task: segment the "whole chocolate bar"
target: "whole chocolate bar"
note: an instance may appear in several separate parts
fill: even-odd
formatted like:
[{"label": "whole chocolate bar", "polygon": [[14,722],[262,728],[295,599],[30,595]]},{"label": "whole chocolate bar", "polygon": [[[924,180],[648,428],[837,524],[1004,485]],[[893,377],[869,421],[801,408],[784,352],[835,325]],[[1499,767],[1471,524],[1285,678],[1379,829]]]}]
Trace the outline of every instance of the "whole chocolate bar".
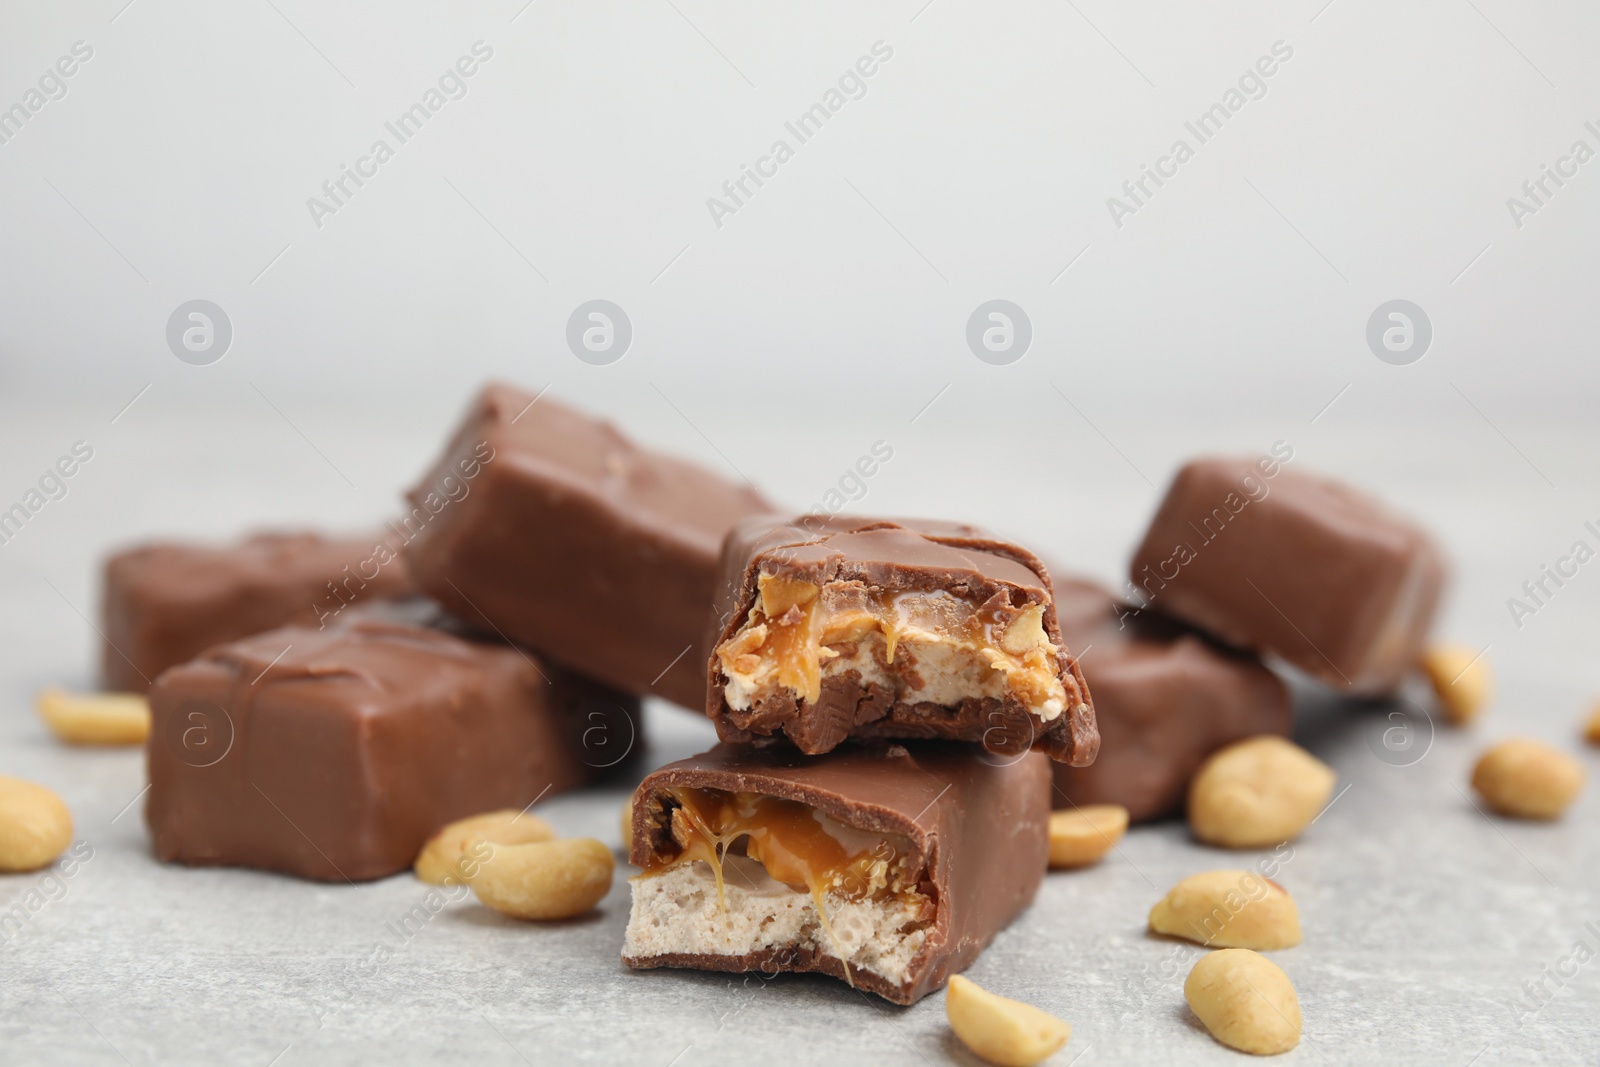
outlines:
[{"label": "whole chocolate bar", "polygon": [[1441,552],[1426,531],[1373,498],[1333,480],[1283,467],[1293,450],[1279,444],[1274,455],[1253,459],[1204,458],[1190,462],[1178,472],[1132,561],[1131,576],[1136,598],[1237,646],[1274,654],[1330,685],[1357,693],[1392,692],[1420,657],[1447,575]]},{"label": "whole chocolate bar", "polygon": [[747,746],[720,744],[707,753],[666,766],[648,776],[634,794],[632,861],[645,871],[632,881],[633,901],[622,958],[631,968],[684,967],[711,971],[822,972],[900,1004],[911,1004],[963,969],[1033,900],[1044,873],[1048,849],[1049,761],[1035,752],[1001,761],[946,742],[848,744],[822,757],[804,757],[785,745]]},{"label": "whole chocolate bar", "polygon": [[941,738],[979,742],[993,752],[1014,753],[1034,748],[1079,767],[1093,762],[1099,741],[1088,686],[1059,632],[1046,569],[1034,554],[974,527],[951,523],[810,515],[788,520],[768,516],[746,520],[731,530],[723,548],[722,626],[709,661],[707,711],[724,742],[784,734],[805,754],[825,753],[849,737]]},{"label": "whole chocolate bar", "polygon": [[619,756],[638,720],[636,700],[532,659],[513,647],[354,614],[322,629],[287,627],[211,649],[198,659],[163,673],[151,691],[152,727],[147,746],[150,787],[145,813],[159,859],[189,864],[257,867],[330,882],[375,879],[409,868],[430,833],[459,818],[495,809],[518,808],[582,783]]},{"label": "whole chocolate bar", "polygon": [[422,531],[405,549],[419,586],[462,620],[526,645],[601,681],[639,695],[659,695],[696,710],[704,705],[703,646],[711,615],[719,546],[728,527],[745,515],[768,509],[757,493],[704,469],[642,449],[609,425],[554,402],[497,383],[483,390],[438,465],[409,496],[415,509],[406,522]]},{"label": "whole chocolate bar", "polygon": [[1095,765],[1081,768],[1055,764],[1055,807],[1116,803],[1128,809],[1131,822],[1147,821],[1180,811],[1190,779],[1209,754],[1239,739],[1264,734],[1288,736],[1293,722],[1288,687],[1252,654],[1224,648],[1149,608],[1137,613],[1094,582],[1056,577],[1053,590],[1062,633],[1075,650],[1094,689],[1096,718],[1103,744]]},{"label": "whole chocolate bar", "polygon": [[386,533],[363,537],[331,538],[314,533],[260,533],[226,547],[175,543],[150,544],[118,552],[106,562],[102,606],[102,684],[111,691],[144,692],[166,668],[189,660],[211,646],[289,624],[321,624],[338,615],[348,606],[407,596],[412,584],[394,539]]}]

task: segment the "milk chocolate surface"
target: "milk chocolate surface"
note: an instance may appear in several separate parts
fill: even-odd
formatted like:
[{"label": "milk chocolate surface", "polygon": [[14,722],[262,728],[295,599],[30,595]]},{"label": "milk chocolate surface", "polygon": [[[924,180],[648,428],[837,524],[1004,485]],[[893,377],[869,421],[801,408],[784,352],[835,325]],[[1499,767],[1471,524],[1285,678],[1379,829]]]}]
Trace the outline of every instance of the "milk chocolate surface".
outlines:
[{"label": "milk chocolate surface", "polygon": [[1332,480],[1288,467],[1269,456],[1258,459],[1203,458],[1188,463],[1176,476],[1131,564],[1132,581],[1143,601],[1235,645],[1276,655],[1332,686],[1353,692],[1379,694],[1393,691],[1421,654],[1447,574],[1440,550],[1425,529],[1366,494]]},{"label": "milk chocolate surface", "polygon": [[409,868],[429,834],[454,819],[495,809],[519,808],[579,784],[618,759],[638,720],[637,701],[500,644],[469,640],[431,628],[351,615],[324,628],[286,627],[211,649],[199,658],[163,673],[149,694],[154,721],[147,746],[150,787],[145,813],[159,859],[190,864],[257,867],[328,882],[376,879]]},{"label": "milk chocolate surface", "polygon": [[[999,760],[963,744],[923,741],[850,743],[820,757],[805,757],[786,745],[719,745],[704,754],[669,765],[647,776],[634,795],[632,861],[647,872],[633,881],[634,903],[622,958],[633,968],[679,967],[721,971],[821,972],[901,1004],[911,1004],[966,967],[1033,900],[1046,867],[1050,763],[1037,752]],[[818,894],[772,877],[775,860],[749,861],[760,850],[753,836],[727,841],[725,900],[719,903],[703,862],[686,858],[678,838],[680,798],[694,790],[779,801],[811,810],[811,828],[823,823],[844,845],[884,859],[893,877],[835,878]],[[831,924],[824,926],[815,907],[819,895]],[[767,850],[792,866],[794,851]]]},{"label": "milk chocolate surface", "polygon": [[538,650],[549,658],[630,693],[662,696],[693,709],[704,707],[704,641],[709,628],[719,548],[727,528],[744,515],[768,509],[757,493],[703,468],[642,449],[605,422],[505,385],[490,385],[481,393],[438,464],[410,494],[413,510],[405,525],[420,532],[405,550],[419,586],[462,620]]},{"label": "milk chocolate surface", "polygon": [[974,527],[954,523],[811,515],[793,519],[762,516],[735,525],[724,545],[718,610],[723,623],[709,659],[707,710],[724,742],[783,735],[807,754],[825,753],[849,737],[940,738],[977,742],[998,753],[1041,750],[1056,760],[1081,766],[1093,762],[1099,742],[1089,690],[1058,628],[1047,571],[1034,554]]},{"label": "milk chocolate surface", "polygon": [[1292,722],[1290,694],[1285,684],[1252,654],[1225,648],[1150,608],[1136,613],[1094,582],[1056,577],[1053,585],[1061,631],[1081,658],[1081,664],[1094,689],[1096,717],[1103,745],[1094,766],[1079,768],[1055,764],[1055,807],[1116,803],[1128,809],[1133,822],[1173,815],[1181,809],[1190,779],[1208,755],[1236,740],[1263,734],[1289,736]]},{"label": "milk chocolate surface", "polygon": [[106,562],[102,605],[102,685],[112,691],[144,692],[166,668],[189,660],[211,646],[289,624],[315,624],[341,615],[345,608],[408,595],[412,582],[390,533],[362,537],[331,538],[315,533],[260,533],[226,546],[173,543],[150,544],[118,552]]}]

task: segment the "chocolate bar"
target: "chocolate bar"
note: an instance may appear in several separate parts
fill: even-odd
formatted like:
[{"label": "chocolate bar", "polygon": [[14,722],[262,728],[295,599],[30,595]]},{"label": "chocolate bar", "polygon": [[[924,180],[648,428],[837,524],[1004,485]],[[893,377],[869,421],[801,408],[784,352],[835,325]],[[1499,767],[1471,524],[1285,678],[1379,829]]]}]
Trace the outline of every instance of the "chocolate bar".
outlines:
[{"label": "chocolate bar", "polygon": [[536,660],[508,645],[468,640],[441,630],[354,614],[322,628],[287,627],[212,648],[196,660],[163,673],[151,691],[152,728],[147,746],[150,789],[145,813],[159,859],[195,865],[233,865],[280,871],[316,880],[356,882],[409,869],[429,835],[452,820],[495,809],[518,808],[583,783],[615,758],[638,718],[636,700]]},{"label": "chocolate bar", "polygon": [[1381,694],[1393,691],[1419,658],[1447,576],[1442,554],[1427,531],[1372,497],[1333,480],[1283,467],[1293,450],[1279,444],[1274,455],[1253,459],[1203,458],[1188,463],[1176,476],[1130,565],[1136,598],[1236,646],[1272,654],[1333,686],[1356,693]]},{"label": "chocolate bar", "polygon": [[189,660],[211,646],[289,624],[324,624],[350,606],[406,596],[412,585],[397,545],[386,534],[367,537],[329,538],[315,533],[260,533],[226,547],[168,542],[121,550],[106,562],[102,607],[102,685],[112,691],[145,692],[162,670]]},{"label": "chocolate bar", "polygon": [[901,1004],[911,1004],[972,963],[987,944],[1033,900],[1045,870],[1048,847],[1049,763],[1036,752],[1005,760],[984,757],[968,746],[928,742],[848,744],[822,757],[804,757],[785,745],[746,746],[719,744],[709,752],[659,769],[644,780],[634,796],[631,858],[644,872],[636,878],[622,959],[632,968],[675,967],[737,972],[819,972]]},{"label": "chocolate bar", "polygon": [[719,547],[725,532],[738,518],[768,508],[757,493],[700,467],[642,449],[600,420],[502,384],[485,387],[435,469],[409,494],[414,510],[406,525],[420,531],[405,549],[419,586],[459,618],[540,651],[556,661],[630,693],[661,696],[696,710],[704,706],[703,646],[709,626]]},{"label": "chocolate bar", "polygon": [[1137,612],[1091,581],[1055,578],[1055,602],[1062,633],[1077,653],[1094,690],[1097,725],[1103,741],[1100,757],[1088,768],[1055,764],[1056,808],[1113,803],[1128,809],[1130,821],[1141,822],[1174,814],[1182,808],[1189,781],[1208,755],[1235,741],[1262,734],[1289,736],[1292,718],[1290,695],[1285,684],[1253,655],[1224,647],[1150,609]]},{"label": "chocolate bar", "polygon": [[941,738],[979,742],[992,752],[1017,753],[1034,747],[1063,762],[1084,766],[1094,761],[1098,739],[1088,686],[1060,634],[1045,566],[1029,551],[971,526],[919,520],[900,521],[810,515],[787,521],[768,516],[744,521],[731,530],[724,546],[719,612],[724,623],[709,659],[707,710],[724,742],[784,734],[805,754],[827,753],[847,737]]}]

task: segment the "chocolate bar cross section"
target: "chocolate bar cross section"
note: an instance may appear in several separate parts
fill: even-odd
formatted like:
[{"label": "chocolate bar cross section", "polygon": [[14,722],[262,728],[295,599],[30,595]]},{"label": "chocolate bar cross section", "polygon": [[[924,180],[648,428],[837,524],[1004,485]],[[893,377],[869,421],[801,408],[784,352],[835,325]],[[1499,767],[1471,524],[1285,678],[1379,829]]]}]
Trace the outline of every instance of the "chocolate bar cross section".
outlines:
[{"label": "chocolate bar cross section", "polygon": [[1046,569],[1032,552],[973,527],[954,523],[809,515],[794,519],[767,517],[746,520],[731,530],[723,549],[722,626],[709,661],[707,710],[724,742],[783,735],[808,755],[828,752],[848,737],[939,738],[977,742],[993,752],[1015,753],[1035,748],[1062,762],[1087,766],[1099,744],[1088,686],[1060,635]]},{"label": "chocolate bar cross section", "polygon": [[1049,761],[1036,752],[1002,759],[958,743],[850,743],[820,757],[805,757],[786,745],[719,745],[704,754],[669,765],[647,776],[634,795],[632,861],[645,871],[632,882],[633,902],[622,958],[632,968],[677,967],[719,971],[816,972],[827,974],[899,1004],[911,1004],[963,969],[1032,901],[1043,878],[1048,849]]},{"label": "chocolate bar cross section", "polygon": [[150,787],[145,813],[159,859],[189,864],[257,867],[328,882],[377,879],[409,868],[429,835],[452,820],[495,809],[518,808],[586,782],[626,749],[638,720],[637,701],[500,644],[469,640],[428,627],[354,616],[320,629],[287,627],[213,648],[198,659],[163,673],[150,693],[153,722],[147,748]]}]

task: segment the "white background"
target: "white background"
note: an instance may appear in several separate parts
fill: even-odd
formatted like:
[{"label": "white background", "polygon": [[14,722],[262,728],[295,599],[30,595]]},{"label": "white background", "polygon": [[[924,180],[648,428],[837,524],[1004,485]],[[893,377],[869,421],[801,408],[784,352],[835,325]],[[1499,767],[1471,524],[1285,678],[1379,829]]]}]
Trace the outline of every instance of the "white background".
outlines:
[{"label": "white background", "polygon": [[[1600,907],[1579,885],[1593,835],[1525,840],[1539,877],[1505,846],[1543,830],[1489,825],[1453,791],[1486,738],[1518,730],[1567,744],[1600,679],[1595,660],[1600,579],[1585,571],[1519,630],[1505,603],[1598,520],[1594,254],[1600,161],[1589,163],[1518,229],[1505,202],[1600,122],[1599,13],[1578,2],[1270,3],[766,5],[703,2],[312,5],[304,2],[36,4],[0,3],[0,108],[11,107],[79,40],[95,54],[0,152],[0,510],[22,499],[49,465],[83,439],[95,458],[0,551],[4,770],[48,781],[73,802],[82,834],[113,856],[73,891],[107,906],[149,877],[213,910],[307,891],[252,874],[191,881],[150,865],[133,815],[110,822],[143,781],[132,755],[63,753],[44,737],[26,704],[41,684],[90,684],[97,563],[108,547],[150,534],[223,537],[260,524],[361,527],[390,513],[482,379],[500,376],[616,419],[634,436],[753,482],[787,507],[812,505],[878,439],[895,450],[856,508],[977,520],[1028,540],[1061,567],[1116,581],[1169,473],[1189,454],[1293,444],[1297,463],[1346,475],[1434,525],[1458,566],[1441,630],[1492,652],[1501,695],[1480,736],[1457,736],[1411,783],[1421,794],[1386,793],[1358,731],[1319,749],[1352,782],[1345,824],[1322,829],[1359,853],[1323,856],[1324,944],[1301,949],[1309,1063],[1394,1049],[1460,1064],[1495,1039],[1489,1058],[1578,1056],[1600,978],[1508,1038],[1507,1006]],[[1213,1052],[1171,996],[1143,1030],[1036,952],[1008,987],[997,945],[989,984],[1065,1013],[1102,1060]],[[192,981],[231,988],[203,1051],[276,1050],[298,1033],[283,1004],[238,993],[288,935],[263,931],[237,973],[218,961],[227,928],[194,926]],[[314,224],[305,201],[355,159],[480,39],[494,56],[336,215]],[[1279,40],[1294,56],[1136,215],[1114,225],[1105,201],[1161,154]],[[707,203],[881,40],[894,56],[739,212],[716,226]],[[161,1010],[116,1001],[153,949],[135,927],[97,935],[121,968],[74,994],[129,1059],[183,1058],[156,1037]],[[37,979],[10,1011],[34,1051],[110,1055]],[[1012,366],[983,365],[965,345],[968,314],[994,297],[1015,301],[1032,319],[1033,347]],[[609,367],[580,363],[563,338],[572,309],[595,297],[617,302],[633,321],[633,347]],[[1380,363],[1364,340],[1369,314],[1396,297],[1426,309],[1435,339],[1414,365]],[[190,367],[167,348],[168,316],[196,297],[224,307],[235,337],[219,363]],[[1404,860],[1409,907],[1442,924],[1407,948],[1401,920],[1386,944],[1361,939]],[[67,904],[29,958],[93,954]],[[947,1056],[936,998],[903,1017],[920,1056]],[[593,1026],[552,1037],[564,1057],[653,1058],[638,1047],[584,1043]],[[1132,879],[1117,934],[1137,953],[1147,885]],[[1539,914],[1544,941],[1523,920],[1474,953],[1472,923]],[[1176,830],[1142,838],[1139,867],[1175,861]],[[323,1046],[321,1058],[358,1058],[382,1026]],[[1074,929],[1104,976],[1131,958]],[[625,904],[619,887],[594,943],[609,954]],[[603,959],[618,1010],[641,996]],[[575,807],[576,830],[601,833],[613,816]],[[1396,989],[1453,987],[1396,1012]],[[518,1036],[516,981],[496,1022]],[[1452,899],[1466,878],[1505,883]],[[1410,807],[1438,822],[1392,829]],[[457,960],[441,930],[434,965]],[[763,1005],[770,1026],[805,1025]],[[195,996],[180,977],[164,1003]]]}]

